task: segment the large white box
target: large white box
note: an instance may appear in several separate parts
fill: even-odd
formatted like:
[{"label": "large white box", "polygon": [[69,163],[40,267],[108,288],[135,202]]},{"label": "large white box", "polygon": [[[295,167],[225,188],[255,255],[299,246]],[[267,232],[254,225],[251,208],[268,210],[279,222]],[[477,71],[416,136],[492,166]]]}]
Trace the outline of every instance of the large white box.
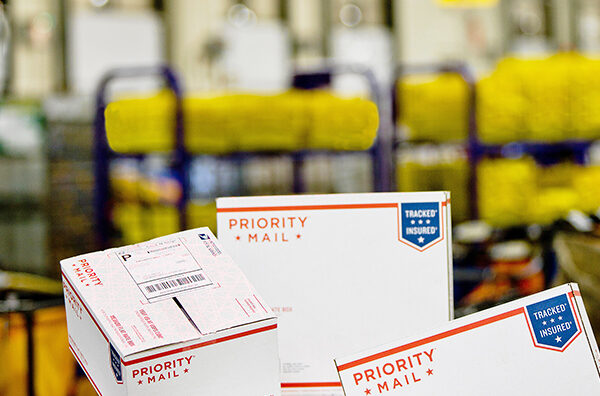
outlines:
[{"label": "large white box", "polygon": [[282,375],[282,387],[285,392],[336,395],[343,394],[332,358],[357,350],[362,345],[388,342],[396,338],[399,332],[407,336],[417,331],[447,322],[452,317],[453,307],[452,294],[449,192],[429,192],[425,193],[380,193],[219,198],[217,202],[218,238],[279,316],[279,338]]},{"label": "large white box", "polygon": [[70,349],[99,394],[107,396],[122,395],[246,395],[271,396],[280,394],[276,317],[224,250],[208,228],[199,228],[129,246],[79,256],[61,261]]},{"label": "large white box", "polygon": [[337,367],[347,396],[384,395],[450,395],[473,396],[539,395],[558,396],[567,394],[582,395],[600,395],[600,356],[577,284],[567,284],[487,310],[458,319],[434,331],[427,331],[419,335],[336,360]]}]

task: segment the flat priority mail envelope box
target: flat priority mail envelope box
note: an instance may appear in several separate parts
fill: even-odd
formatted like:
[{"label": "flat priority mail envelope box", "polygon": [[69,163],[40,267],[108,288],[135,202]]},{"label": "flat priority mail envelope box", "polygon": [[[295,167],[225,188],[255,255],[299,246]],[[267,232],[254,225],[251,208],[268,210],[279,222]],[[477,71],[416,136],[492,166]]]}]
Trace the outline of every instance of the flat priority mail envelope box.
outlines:
[{"label": "flat priority mail envelope box", "polygon": [[567,284],[456,320],[434,331],[427,331],[406,339],[335,360],[347,396],[384,395],[404,395],[517,396],[542,395],[547,396],[578,395],[600,395],[599,353],[577,284]]},{"label": "flat priority mail envelope box", "polygon": [[343,392],[332,358],[356,351],[363,345],[388,342],[397,338],[399,333],[405,336],[447,322],[452,314],[450,219],[449,194],[444,192],[421,193],[380,193],[223,198],[217,199],[218,238],[279,316],[279,338],[283,390],[287,393],[339,395]]},{"label": "flat priority mail envelope box", "polygon": [[230,395],[271,396],[280,394],[280,380],[275,315],[227,254],[208,228],[199,228],[151,240],[143,243],[74,257],[61,262],[68,325],[69,347],[98,393],[105,396],[126,395]]}]

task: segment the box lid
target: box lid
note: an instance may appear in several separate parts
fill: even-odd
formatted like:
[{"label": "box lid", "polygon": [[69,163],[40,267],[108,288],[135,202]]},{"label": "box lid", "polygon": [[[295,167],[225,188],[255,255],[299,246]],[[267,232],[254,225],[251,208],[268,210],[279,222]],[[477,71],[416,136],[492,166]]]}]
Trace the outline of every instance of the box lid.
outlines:
[{"label": "box lid", "polygon": [[64,280],[80,297],[85,307],[109,342],[124,356],[151,349],[201,338],[222,330],[275,317],[272,312],[230,257],[226,254],[210,230],[204,227],[154,239],[143,243],[78,256],[60,261]]}]

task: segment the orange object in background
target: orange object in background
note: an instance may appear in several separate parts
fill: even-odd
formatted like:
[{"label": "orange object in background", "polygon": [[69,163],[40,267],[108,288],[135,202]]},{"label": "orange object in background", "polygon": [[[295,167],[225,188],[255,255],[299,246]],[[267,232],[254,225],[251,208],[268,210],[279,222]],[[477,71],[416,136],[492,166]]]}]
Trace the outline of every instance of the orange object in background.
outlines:
[{"label": "orange object in background", "polygon": [[527,296],[541,291],[545,289],[545,278],[543,272],[541,260],[540,256],[535,256],[524,259],[511,261],[509,260],[503,260],[493,261],[489,267],[491,271],[492,277],[484,281],[461,300],[460,305],[476,305],[484,303],[496,303],[500,301],[511,292],[515,292],[520,296]]},{"label": "orange object in background", "polygon": [[[73,395],[75,376],[75,362],[68,348],[66,320],[64,307],[58,307],[46,308],[35,311],[33,328],[34,340],[35,377],[34,382],[36,396],[60,396]],[[27,383],[28,370],[27,353],[27,336],[26,321],[23,314],[13,313],[0,315],[0,353],[3,363],[3,367],[0,371],[0,396],[23,396],[28,394]]]}]

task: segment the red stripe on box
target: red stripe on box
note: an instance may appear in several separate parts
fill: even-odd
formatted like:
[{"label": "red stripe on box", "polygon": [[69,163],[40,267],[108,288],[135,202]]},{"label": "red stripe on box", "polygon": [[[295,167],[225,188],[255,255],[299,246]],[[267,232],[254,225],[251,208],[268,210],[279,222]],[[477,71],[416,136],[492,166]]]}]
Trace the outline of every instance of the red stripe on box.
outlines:
[{"label": "red stripe on box", "polygon": [[341,387],[341,382],[313,382],[309,383],[282,383],[281,386],[283,388],[306,388],[329,387]]},{"label": "red stripe on box", "polygon": [[247,331],[200,343],[175,349],[141,358],[128,361],[121,360],[124,365],[127,366],[140,363],[158,358],[175,354],[203,347],[208,346],[227,341],[275,329],[277,328],[277,324],[275,324]]},{"label": "red stripe on box", "polygon": [[[372,203],[368,204],[342,204],[320,205],[308,205],[286,206],[245,207],[227,208],[217,208],[218,213],[252,212],[271,211],[283,211],[306,210],[328,210],[351,209],[391,208],[397,209],[398,223],[398,241],[412,248],[422,252],[430,248],[445,239],[444,234],[443,212],[442,210],[440,229],[441,227],[441,238],[437,241],[429,245],[423,249],[421,249],[403,241],[400,236],[400,209],[398,203]],[[446,207],[450,202],[450,200],[440,202],[442,207]]]},{"label": "red stripe on box", "polygon": [[90,317],[100,332],[107,342],[109,342],[109,340],[95,319],[91,312],[86,305],[83,300],[76,291],[76,290],[70,282],[64,273],[64,272],[61,271],[63,277],[69,285],[73,292],[78,298]]},{"label": "red stripe on box", "polygon": [[249,318],[250,315],[248,313],[241,304],[237,298],[235,298],[235,300],[238,304],[240,307]]},{"label": "red stripe on box", "polygon": [[456,328],[416,341],[360,359],[344,364],[338,366],[338,371],[342,371],[373,361],[382,358],[433,342],[480,327],[508,318],[525,313],[524,307],[522,307],[504,313]]},{"label": "red stripe on box", "polygon": [[388,208],[396,208],[398,203],[372,203],[370,204],[341,204],[319,205],[309,205],[287,206],[256,207],[219,208],[217,208],[217,212],[223,213],[232,212],[249,212],[272,211],[281,211],[304,210],[327,210],[350,209]]},{"label": "red stripe on box", "polygon": [[69,348],[81,367],[85,373],[87,377],[99,395],[102,396],[102,394],[92,378],[79,357],[69,343]]},{"label": "red stripe on box", "polygon": [[257,297],[256,295],[253,295],[256,300],[265,312],[265,313],[269,313],[265,307],[263,305]]}]

